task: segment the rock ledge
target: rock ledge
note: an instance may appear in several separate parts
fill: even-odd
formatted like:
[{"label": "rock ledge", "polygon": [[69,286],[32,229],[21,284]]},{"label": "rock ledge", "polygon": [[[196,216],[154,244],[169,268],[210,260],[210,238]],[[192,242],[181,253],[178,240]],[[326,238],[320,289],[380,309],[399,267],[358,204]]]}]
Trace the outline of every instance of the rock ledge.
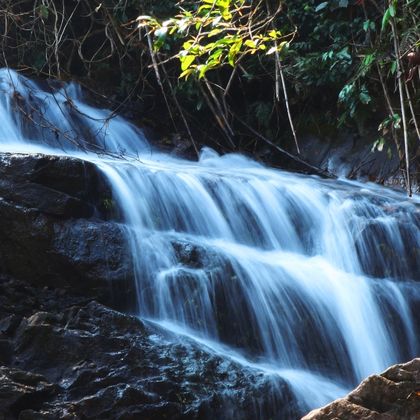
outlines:
[{"label": "rock ledge", "polygon": [[411,420],[420,419],[420,358],[417,358],[407,363],[395,365],[391,367],[380,375],[373,375],[364,380],[357,388],[345,397],[337,400],[326,406],[319,409],[313,410],[301,420],[321,420],[336,419],[357,420],[362,419],[377,420],[398,419]]}]

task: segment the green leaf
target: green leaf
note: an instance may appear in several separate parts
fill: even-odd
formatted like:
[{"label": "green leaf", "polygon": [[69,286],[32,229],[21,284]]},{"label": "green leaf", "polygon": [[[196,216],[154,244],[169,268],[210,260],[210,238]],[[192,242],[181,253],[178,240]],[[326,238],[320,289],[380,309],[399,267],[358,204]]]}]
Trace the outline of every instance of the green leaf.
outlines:
[{"label": "green leaf", "polygon": [[191,55],[185,55],[187,56],[180,57],[181,65],[181,70],[184,71],[188,69],[194,61],[196,57],[197,56]]},{"label": "green leaf", "polygon": [[373,144],[371,150],[371,152],[379,151],[380,152],[382,151],[385,143],[385,139],[383,137],[379,137]]},{"label": "green leaf", "polygon": [[399,129],[400,129],[401,125],[401,116],[399,114],[395,113],[392,117],[393,123],[394,128]]},{"label": "green leaf", "polygon": [[253,40],[249,39],[245,41],[244,44],[246,46],[253,49],[257,48],[257,44]]},{"label": "green leaf", "polygon": [[383,31],[385,27],[389,21],[391,17],[390,7],[385,12],[382,21],[381,31]]},{"label": "green leaf", "polygon": [[193,42],[189,41],[185,42],[183,44],[183,49],[188,51],[193,46]]},{"label": "green leaf", "polygon": [[210,56],[209,59],[213,61],[218,61],[220,64],[220,60],[219,59],[223,52],[223,49],[219,48],[220,49],[216,49]]},{"label": "green leaf", "polygon": [[217,35],[221,33],[223,31],[220,29],[216,28],[209,32],[210,33],[206,36],[209,38],[210,38]]},{"label": "green leaf", "polygon": [[390,14],[393,17],[395,17],[396,13],[396,10],[394,5],[392,3],[389,8]]},{"label": "green leaf", "polygon": [[363,29],[366,33],[370,28],[370,22],[371,21],[368,20],[364,21],[363,25]]},{"label": "green leaf", "polygon": [[359,94],[359,98],[362,103],[366,105],[370,103],[372,99],[371,98],[367,89],[364,85],[360,93]]},{"label": "green leaf", "polygon": [[201,14],[203,11],[206,12],[210,11],[212,8],[212,6],[208,5],[202,5],[202,7],[201,5],[197,11],[197,14]]},{"label": "green leaf", "polygon": [[396,60],[392,62],[390,71],[392,75],[395,75],[397,71],[398,67],[398,63]]},{"label": "green leaf", "polygon": [[346,84],[342,89],[339,94],[339,102],[343,102],[347,101],[353,92],[354,90],[354,84],[352,83],[350,84]]},{"label": "green leaf", "polygon": [[324,9],[328,6],[328,1],[326,1],[321,3],[315,8],[315,12],[318,12]]},{"label": "green leaf", "polygon": [[279,46],[279,51],[282,51],[284,49],[288,50],[289,46],[289,42],[288,41],[284,41],[280,43]]},{"label": "green leaf", "polygon": [[373,54],[367,54],[364,58],[362,63],[364,67],[368,67],[374,62],[375,58],[375,54],[371,53]]},{"label": "green leaf", "polygon": [[187,69],[180,74],[179,78],[185,78],[187,79],[189,75],[191,75],[194,71],[194,69],[193,68],[189,68]]},{"label": "green leaf", "polygon": [[337,58],[339,58],[341,60],[351,61],[352,59],[351,55],[350,55],[348,47],[345,47],[337,53]]},{"label": "green leaf", "polygon": [[376,27],[375,26],[375,22],[370,20],[365,20],[363,24],[363,30],[366,32],[370,31],[368,30],[375,31]]},{"label": "green leaf", "polygon": [[236,58],[242,46],[242,39],[238,38],[235,43],[230,47],[228,55],[228,61],[231,66],[234,67],[236,60]]},{"label": "green leaf", "polygon": [[208,66],[205,65],[201,65],[196,68],[199,70],[199,79],[203,78],[208,69]]},{"label": "green leaf", "polygon": [[272,38],[272,39],[276,39],[281,36],[281,32],[280,31],[272,30],[268,33],[268,36]]},{"label": "green leaf", "polygon": [[49,15],[49,11],[48,7],[44,5],[40,5],[39,9],[39,13],[42,18],[47,19]]}]

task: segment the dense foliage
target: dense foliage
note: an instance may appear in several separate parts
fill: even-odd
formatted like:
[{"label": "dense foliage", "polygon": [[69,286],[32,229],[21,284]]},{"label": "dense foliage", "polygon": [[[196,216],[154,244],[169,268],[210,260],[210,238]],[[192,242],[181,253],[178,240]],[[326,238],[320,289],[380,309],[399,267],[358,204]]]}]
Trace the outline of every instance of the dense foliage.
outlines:
[{"label": "dense foliage", "polygon": [[401,162],[416,158],[419,143],[418,116],[420,105],[418,68],[420,28],[419,5],[417,0],[297,0],[293,1],[203,0],[174,2],[147,0],[68,1],[52,0],[22,1],[3,0],[0,7],[3,55],[1,63],[44,76],[77,77],[96,90],[110,89],[119,102],[132,101],[151,121],[155,112],[165,110],[176,131],[187,135],[198,150],[199,143],[212,143],[225,150],[255,151],[268,145],[299,153],[299,137],[309,133],[325,137],[347,129],[371,140],[373,148],[397,154]]}]

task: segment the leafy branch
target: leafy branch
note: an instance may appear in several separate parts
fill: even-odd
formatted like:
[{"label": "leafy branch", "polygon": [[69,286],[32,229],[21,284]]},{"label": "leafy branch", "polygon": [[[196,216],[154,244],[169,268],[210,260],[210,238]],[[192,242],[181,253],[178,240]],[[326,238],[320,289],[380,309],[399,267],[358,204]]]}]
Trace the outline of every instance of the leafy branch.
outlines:
[{"label": "leafy branch", "polygon": [[171,19],[161,22],[150,16],[141,16],[137,19],[139,28],[145,28],[153,35],[155,53],[160,51],[168,46],[168,41],[182,42],[182,46],[172,58],[179,58],[182,78],[187,78],[192,75],[200,79],[206,77],[207,72],[211,70],[217,70],[226,65],[234,67],[245,57],[256,54],[272,55],[286,50],[296,32],[285,34],[271,26],[276,17],[281,11],[281,4],[271,16],[266,13],[260,3],[253,6],[245,0],[202,0],[195,4],[194,10],[187,10],[181,7],[181,13]]}]

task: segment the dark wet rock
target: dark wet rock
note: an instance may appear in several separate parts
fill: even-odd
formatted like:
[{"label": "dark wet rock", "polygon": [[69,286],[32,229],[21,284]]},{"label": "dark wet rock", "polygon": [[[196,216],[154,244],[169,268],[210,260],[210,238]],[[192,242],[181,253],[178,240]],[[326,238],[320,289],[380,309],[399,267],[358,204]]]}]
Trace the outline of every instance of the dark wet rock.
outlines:
[{"label": "dark wet rock", "polygon": [[31,209],[35,209],[42,213],[63,217],[89,217],[93,215],[94,209],[91,205],[79,199],[38,184],[32,183],[27,183],[20,185],[11,185],[2,181],[0,184],[3,199]]},{"label": "dark wet rock", "polygon": [[[378,182],[395,188],[404,189],[404,177],[401,171],[397,152],[393,144],[386,146],[381,150],[372,151],[372,146],[378,137],[375,129],[360,136],[345,132],[331,137],[302,136],[300,140],[301,157],[308,162],[336,175]],[[414,191],[419,192],[419,182],[418,169],[420,162],[419,158],[420,148],[416,146],[411,152],[413,157],[411,171]]]},{"label": "dark wet rock", "polygon": [[307,420],[349,419],[347,420],[366,419],[378,420],[387,419],[418,419],[420,412],[420,359],[415,359],[405,364],[394,365],[390,368],[380,375],[372,375],[365,380],[353,391],[345,397],[334,402],[322,408],[313,411],[302,419]]},{"label": "dark wet rock", "polygon": [[[389,219],[385,222],[379,218],[369,220],[365,220],[365,225],[355,237],[355,246],[363,271],[368,275],[380,278],[386,277],[406,280],[410,279],[414,280],[418,280],[418,273],[420,273],[420,239],[418,233],[420,226],[420,211],[416,219],[414,214],[412,220],[404,220],[404,215],[400,215],[393,220]],[[414,225],[413,221],[418,221]]]},{"label": "dark wet rock", "polygon": [[1,319],[0,320],[0,335],[3,335],[7,336],[11,334],[16,328],[19,324],[20,322],[20,318],[13,314]]},{"label": "dark wet rock", "polygon": [[67,288],[72,287],[103,300],[110,298],[111,285],[118,285],[117,290],[130,289],[132,282],[132,267],[127,245],[121,224],[111,218],[111,214],[104,209],[104,200],[110,200],[111,192],[93,164],[77,159],[53,156],[0,154],[0,273],[8,274],[15,278],[26,279],[35,284],[42,286]]},{"label": "dark wet rock", "polygon": [[11,362],[13,355],[13,349],[10,340],[6,339],[1,339],[0,337],[0,364],[7,364]]},{"label": "dark wet rock", "polygon": [[52,396],[56,390],[56,386],[47,382],[43,376],[17,369],[0,366],[0,413],[7,416],[6,418],[17,418],[20,412],[29,406],[37,406],[39,402]]},{"label": "dark wet rock", "polygon": [[233,269],[228,258],[216,249],[212,249],[208,246],[204,246],[190,241],[174,240],[172,244],[177,260],[183,265],[189,268],[197,269],[216,270],[222,270],[227,275],[233,275]]},{"label": "dark wet rock", "polygon": [[[177,259],[183,266],[170,275],[169,287],[171,296],[174,300],[178,299],[179,306],[184,308],[185,315],[188,320],[188,324],[199,330],[203,327],[197,322],[200,318],[194,315],[197,308],[202,307],[203,277],[210,285],[213,292],[208,298],[215,309],[217,334],[222,341],[249,353],[256,354],[262,351],[262,339],[261,334],[258,330],[256,321],[249,297],[235,272],[231,262],[228,257],[215,249],[184,241],[174,241],[172,245]],[[233,296],[236,304],[231,304]]]},{"label": "dark wet rock", "polygon": [[215,355],[190,341],[132,317],[107,308],[78,293],[77,287],[62,289],[57,285],[40,287],[39,284],[0,275],[0,363],[8,374],[0,377],[0,385],[8,395],[15,395],[1,405],[0,414],[6,419],[134,419],[189,418],[212,419],[216,416],[222,418],[295,418],[298,411],[296,404],[285,382],[278,377],[271,377],[238,364],[228,359]]},{"label": "dark wet rock", "polygon": [[33,155],[0,153],[0,197],[17,205],[51,215],[67,218],[88,217],[94,214],[106,217],[106,201],[112,199],[111,190],[92,163],[73,158],[61,156],[53,156],[38,154]]},{"label": "dark wet rock", "polygon": [[176,256],[180,263],[186,266],[194,268],[203,268],[203,255],[205,255],[205,249],[196,245],[191,244],[190,242],[174,241],[172,244]]},{"label": "dark wet rock", "polygon": [[128,419],[193,418],[208,419],[217,417],[224,418],[293,418],[296,414],[296,406],[286,384],[278,377],[271,377],[199,348],[187,339],[182,339],[154,326],[145,324],[136,318],[108,309],[94,301],[84,305],[76,305],[60,312],[37,312],[23,319],[11,338],[14,352],[13,359],[7,368],[0,369],[0,389],[5,389],[6,395],[12,395],[4,402],[0,399],[0,412],[11,418],[28,419],[80,419]]},{"label": "dark wet rock", "polygon": [[10,340],[14,335],[22,321],[22,317],[29,317],[34,313],[40,311],[55,311],[58,309],[63,310],[68,307],[78,304],[85,304],[93,299],[79,294],[78,295],[77,290],[68,290],[57,288],[35,286],[25,281],[14,279],[6,276],[0,275],[0,339],[6,339]]}]

